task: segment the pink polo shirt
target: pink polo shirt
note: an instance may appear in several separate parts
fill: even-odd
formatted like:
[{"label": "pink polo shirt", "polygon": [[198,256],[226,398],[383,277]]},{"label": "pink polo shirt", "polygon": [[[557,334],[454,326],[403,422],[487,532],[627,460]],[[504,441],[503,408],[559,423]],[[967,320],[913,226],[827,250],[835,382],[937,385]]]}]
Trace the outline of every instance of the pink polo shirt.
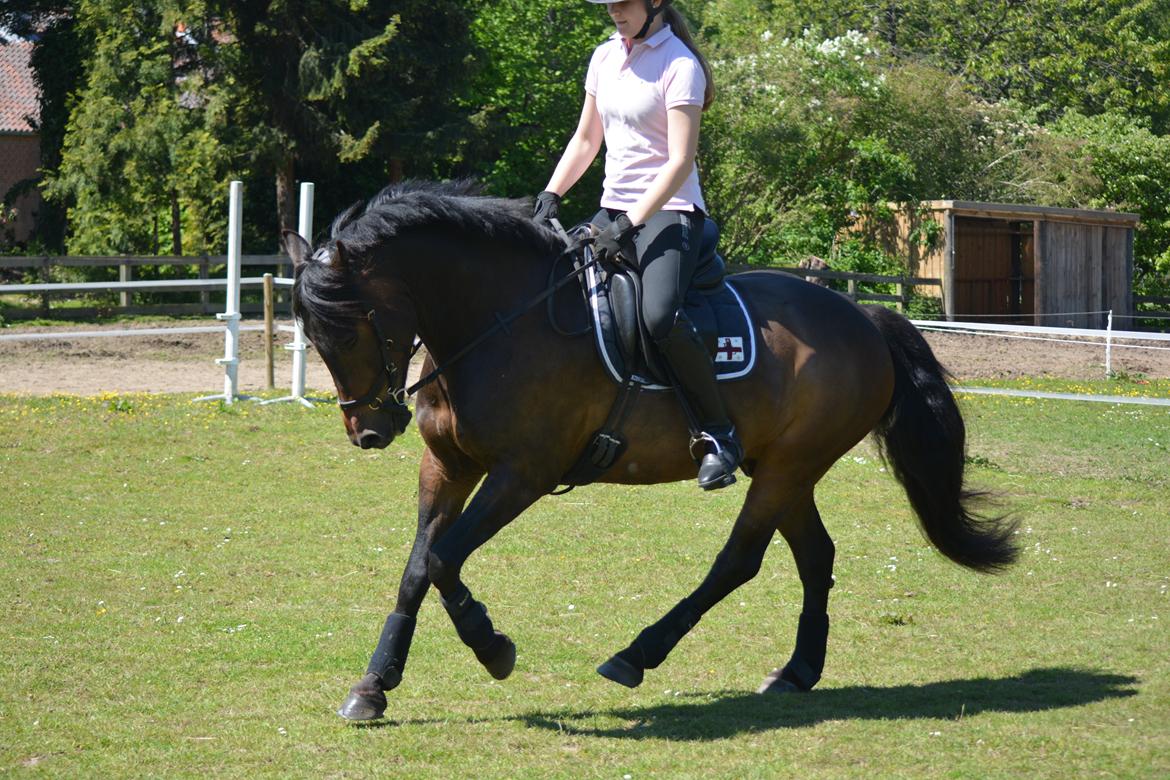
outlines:
[{"label": "pink polo shirt", "polygon": [[[635,41],[628,55],[621,37],[616,33],[594,51],[587,73],[585,87],[587,93],[594,96],[603,126],[606,149],[605,175],[601,207],[628,210],[646,190],[668,160],[667,110],[682,105],[703,105],[706,79],[698,59],[671,30],[669,25],[664,25],[658,32],[643,41]],[[699,183],[697,166],[693,166],[690,174],[678,191],[663,208],[667,210],[692,210],[695,206],[706,211]]]}]

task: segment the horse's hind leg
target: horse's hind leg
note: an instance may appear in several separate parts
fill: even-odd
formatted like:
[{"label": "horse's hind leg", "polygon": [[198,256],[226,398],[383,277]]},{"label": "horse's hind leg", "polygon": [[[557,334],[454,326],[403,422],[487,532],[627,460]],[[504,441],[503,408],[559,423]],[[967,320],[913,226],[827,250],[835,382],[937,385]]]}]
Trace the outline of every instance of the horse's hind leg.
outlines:
[{"label": "horse's hind leg", "polygon": [[747,497],[728,540],[700,586],[680,602],[663,618],[641,632],[632,644],[612,657],[598,668],[598,674],[631,688],[641,684],[645,669],[656,668],[689,630],[698,622],[702,615],[738,587],[753,578],[758,571],[776,527],[776,516],[788,501],[788,494],[764,478],[757,470]]},{"label": "horse's hind leg", "polygon": [[414,631],[416,617],[430,584],[427,569],[427,559],[432,543],[457,517],[479,477],[479,473],[469,473],[455,480],[429,449],[424,453],[419,475],[419,500],[418,523],[414,544],[401,579],[394,610],[386,619],[379,641],[364,675],[351,689],[338,714],[347,719],[359,721],[377,719],[385,712],[387,702],[384,692],[395,688],[401,680]]},{"label": "horse's hind leg", "polygon": [[833,584],[832,569],[835,552],[834,545],[825,528],[811,495],[805,506],[781,518],[779,529],[792,551],[803,587],[803,601],[794,652],[786,665],[768,675],[757,692],[808,691],[819,681],[825,660],[829,623],[827,612],[828,594]]}]

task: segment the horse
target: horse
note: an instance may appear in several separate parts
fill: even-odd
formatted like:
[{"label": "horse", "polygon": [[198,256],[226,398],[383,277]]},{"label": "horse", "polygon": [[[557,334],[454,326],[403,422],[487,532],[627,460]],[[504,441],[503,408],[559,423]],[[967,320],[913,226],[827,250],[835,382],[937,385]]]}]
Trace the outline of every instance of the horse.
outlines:
[{"label": "horse", "polygon": [[[315,249],[291,230],[283,237],[296,271],[291,303],[307,335],[332,375],[348,440],[362,448],[385,448],[410,424],[405,376],[418,342],[426,346],[425,380],[414,395],[414,416],[425,447],[419,468],[417,531],[393,605],[365,674],[351,687],[338,715],[357,722],[383,717],[389,692],[401,682],[420,605],[433,584],[458,634],[493,678],[504,680],[515,667],[516,649],[460,577],[466,559],[536,501],[557,488],[613,405],[620,387],[603,369],[591,339],[578,337],[521,301],[548,297],[561,318],[585,318],[585,306],[577,284],[549,285],[566,248],[562,235],[531,220],[529,202],[482,196],[464,182],[395,184],[334,218],[328,239]],[[752,480],[728,540],[697,587],[597,670],[608,679],[635,688],[710,609],[757,573],[774,534],[779,532],[791,550],[804,593],[793,653],[758,689],[763,693],[810,691],[822,677],[829,629],[828,603],[835,549],[814,501],[814,487],[835,462],[872,431],[885,461],[904,488],[926,538],[944,557],[978,572],[999,572],[1016,558],[1011,520],[975,511],[980,494],[964,485],[965,427],[943,368],[917,330],[900,314],[879,306],[860,306],[846,296],[779,271],[758,270],[730,277],[750,311],[760,349],[751,374],[722,386],[746,452],[741,469]],[[686,417],[671,392],[639,394],[625,428],[629,445],[600,482],[653,485],[695,478]]]}]

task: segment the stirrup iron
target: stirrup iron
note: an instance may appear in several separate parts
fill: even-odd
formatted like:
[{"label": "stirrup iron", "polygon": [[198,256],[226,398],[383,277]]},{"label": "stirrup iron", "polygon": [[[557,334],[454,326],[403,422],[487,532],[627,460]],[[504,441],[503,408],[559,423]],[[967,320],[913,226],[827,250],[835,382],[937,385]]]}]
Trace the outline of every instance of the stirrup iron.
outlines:
[{"label": "stirrup iron", "polygon": [[[736,482],[735,472],[739,466],[744,456],[743,449],[736,436],[734,427],[731,427],[725,435],[717,436],[707,432],[702,432],[692,437],[690,447],[691,454],[699,465],[698,481],[700,487],[707,491],[730,486]],[[699,458],[695,456],[695,446],[701,443],[708,444],[706,453]]]}]

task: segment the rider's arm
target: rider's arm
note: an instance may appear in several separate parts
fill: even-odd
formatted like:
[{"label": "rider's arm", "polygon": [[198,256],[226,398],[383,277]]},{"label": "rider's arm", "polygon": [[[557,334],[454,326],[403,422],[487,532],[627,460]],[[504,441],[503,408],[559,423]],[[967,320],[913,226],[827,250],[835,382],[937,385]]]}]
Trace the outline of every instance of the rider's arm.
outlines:
[{"label": "rider's arm", "polygon": [[626,213],[634,225],[641,224],[665,205],[684,183],[693,169],[697,153],[702,107],[697,105],[678,105],[667,110],[668,160],[639,200]]},{"label": "rider's arm", "polygon": [[545,189],[563,196],[579,179],[597,156],[603,140],[603,129],[601,119],[597,109],[595,96],[587,93],[583,106],[577,129],[568,144]]}]

